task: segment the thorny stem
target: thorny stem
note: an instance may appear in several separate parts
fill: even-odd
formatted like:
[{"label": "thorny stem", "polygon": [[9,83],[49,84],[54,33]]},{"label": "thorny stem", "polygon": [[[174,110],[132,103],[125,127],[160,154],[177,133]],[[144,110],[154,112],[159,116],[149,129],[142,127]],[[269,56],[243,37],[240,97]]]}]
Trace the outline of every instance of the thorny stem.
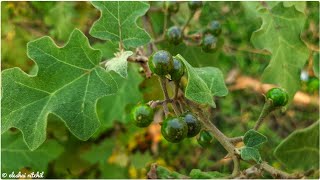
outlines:
[{"label": "thorny stem", "polygon": [[266,99],[266,101],[261,112],[259,117],[254,127],[254,130],[258,130],[259,128],[262,124],[267,115],[273,110],[272,104],[272,100],[270,100]]}]

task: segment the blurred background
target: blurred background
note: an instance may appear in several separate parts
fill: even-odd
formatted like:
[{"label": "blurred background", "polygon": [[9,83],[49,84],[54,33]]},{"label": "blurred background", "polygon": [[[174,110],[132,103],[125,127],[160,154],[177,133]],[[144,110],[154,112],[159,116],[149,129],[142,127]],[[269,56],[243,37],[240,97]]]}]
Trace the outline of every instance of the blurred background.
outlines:
[{"label": "blurred background", "polygon": [[[120,86],[127,91],[115,96],[103,98],[98,102],[98,116],[103,125],[89,141],[81,141],[72,135],[62,122],[53,116],[49,116],[47,131],[47,141],[54,140],[58,144],[49,148],[61,148],[59,155],[40,167],[34,166],[21,166],[14,171],[30,172],[36,170],[45,170],[46,178],[145,178],[150,164],[154,162],[183,174],[188,174],[190,170],[196,168],[206,171],[218,171],[228,174],[231,170],[232,164],[231,159],[225,158],[227,152],[216,140],[209,149],[200,148],[195,138],[187,139],[178,144],[171,144],[162,138],[159,124],[153,124],[145,129],[138,128],[131,124],[129,118],[130,108],[135,104],[163,98],[157,83],[157,78],[145,79],[138,66],[130,64],[129,79]],[[252,87],[260,82],[260,78],[263,71],[269,63],[270,56],[253,48],[250,42],[251,33],[260,27],[262,21],[250,15],[250,7],[240,2],[206,2],[202,10],[191,23],[189,33],[213,20],[218,20],[222,25],[223,48],[217,52],[210,54],[202,52],[200,48],[194,47],[187,47],[183,44],[176,46],[163,43],[158,46],[169,50],[173,54],[179,53],[188,58],[193,66],[214,66],[219,68],[223,71],[230,93],[225,97],[216,99],[217,108],[211,110],[211,120],[223,132],[230,137],[242,135],[253,126],[259,114],[264,102],[263,93]],[[30,74],[36,74],[34,62],[27,57],[26,44],[30,41],[43,36],[51,36],[59,46],[63,46],[74,28],[78,28],[86,34],[93,47],[102,50],[104,60],[113,57],[113,53],[117,52],[117,45],[93,38],[88,32],[93,22],[99,18],[100,14],[89,2],[1,2],[1,70],[17,67]],[[304,41],[312,48],[318,50],[311,54],[301,74],[301,85],[299,97],[295,99],[285,112],[275,111],[268,117],[268,121],[261,127],[261,132],[267,136],[269,141],[263,146],[260,152],[263,159],[275,167],[286,169],[271,153],[281,141],[296,129],[303,128],[308,126],[319,119],[319,81],[314,72],[312,63],[319,63],[319,2],[307,2],[306,14],[308,18],[301,36]],[[156,34],[161,34],[163,27],[163,13],[154,9],[162,8],[162,2],[152,2],[153,11],[148,12]],[[186,3],[181,3],[179,12],[170,19],[169,24],[184,24],[189,10]],[[12,132],[21,138],[21,133],[13,128]],[[154,118],[161,118],[159,111]],[[250,165],[242,164],[243,168]],[[311,101],[304,101],[307,97]],[[2,143],[2,147],[7,146]]]}]

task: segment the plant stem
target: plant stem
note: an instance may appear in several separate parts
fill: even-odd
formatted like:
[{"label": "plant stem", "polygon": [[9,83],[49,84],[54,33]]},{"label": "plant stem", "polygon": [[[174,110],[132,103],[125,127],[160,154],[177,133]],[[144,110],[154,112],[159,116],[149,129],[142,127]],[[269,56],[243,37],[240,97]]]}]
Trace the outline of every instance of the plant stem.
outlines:
[{"label": "plant stem", "polygon": [[293,179],[302,178],[297,174],[298,175],[290,174],[289,174],[283,171],[276,169],[268,164],[266,163],[268,162],[264,162],[260,164],[260,168],[269,173],[275,178],[284,179]]},{"label": "plant stem", "polygon": [[188,20],[187,21],[183,27],[182,29],[182,33],[183,35],[186,28],[190,22],[192,18],[194,15],[194,11],[192,11],[189,16]]},{"label": "plant stem", "polygon": [[166,82],[165,78],[161,78],[159,79],[160,81],[161,86],[164,96],[165,96],[165,100],[163,104],[163,107],[165,115],[167,118],[169,111],[167,105],[167,100],[170,99],[168,94],[166,86]]},{"label": "plant stem", "polygon": [[201,108],[200,108],[194,103],[193,102],[186,99],[185,99],[190,106],[195,110],[197,111],[200,118],[200,119],[204,125],[213,135],[228,152],[232,158],[234,165],[232,173],[232,176],[237,176],[240,172],[240,165],[238,156],[236,154],[236,148],[230,143],[228,138],[209,120],[204,114]]},{"label": "plant stem", "polygon": [[266,100],[266,101],[261,112],[259,117],[254,127],[254,130],[258,130],[259,128],[262,124],[267,115],[273,110],[272,103],[272,101],[267,99]]},{"label": "plant stem", "polygon": [[238,137],[228,138],[230,140],[228,141],[234,144],[240,142],[244,141],[243,140],[243,136]]}]

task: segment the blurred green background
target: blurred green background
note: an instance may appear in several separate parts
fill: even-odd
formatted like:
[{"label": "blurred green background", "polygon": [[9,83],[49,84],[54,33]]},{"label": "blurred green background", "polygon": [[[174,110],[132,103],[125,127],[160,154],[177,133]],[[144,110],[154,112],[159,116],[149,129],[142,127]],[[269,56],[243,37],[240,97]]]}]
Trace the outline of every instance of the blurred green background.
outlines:
[{"label": "blurred green background", "polygon": [[[146,79],[139,72],[139,68],[135,64],[130,66],[130,82],[123,82],[123,86],[131,87],[129,95],[123,92],[124,98],[110,97],[101,99],[98,104],[98,114],[103,125],[95,135],[87,141],[83,142],[74,137],[67,129],[63,123],[50,116],[47,131],[47,138],[56,140],[63,148],[62,153],[45,167],[45,174],[47,178],[145,178],[150,164],[155,162],[183,174],[188,174],[192,168],[196,168],[206,171],[218,171],[228,174],[231,170],[232,164],[230,159],[225,158],[226,152],[216,140],[211,148],[203,149],[197,143],[196,138],[186,139],[178,144],[171,144],[164,140],[160,133],[160,125],[154,124],[146,129],[135,128],[130,122],[127,115],[133,104],[163,98],[160,94],[156,78]],[[1,69],[17,67],[30,74],[35,73],[34,62],[27,57],[26,50],[27,42],[46,35],[52,37],[58,45],[63,46],[72,30],[77,28],[83,31],[89,39],[93,47],[101,50],[105,59],[112,57],[116,50],[116,45],[93,38],[88,32],[93,22],[99,18],[99,11],[88,2],[1,2],[1,9]],[[218,52],[211,54],[203,53],[199,48],[186,46],[182,44],[174,47],[166,43],[162,43],[159,48],[168,49],[173,54],[179,53],[190,58],[192,66],[215,66],[220,68],[226,77],[230,71],[237,70],[239,74],[252,77],[259,80],[261,74],[269,62],[270,57],[259,53],[255,53],[250,43],[251,33],[260,27],[261,21],[250,14],[250,8],[239,2],[206,2],[198,19],[191,21],[190,32],[203,26],[213,19],[221,22],[223,29],[224,48]],[[232,90],[227,97],[216,99],[217,108],[212,110],[211,119],[229,137],[242,135],[254,125],[264,102],[264,98],[261,94],[249,89]],[[261,149],[262,158],[275,167],[287,169],[270,154],[281,141],[296,129],[306,127],[319,119],[318,106],[312,105],[301,105],[292,103],[284,113],[278,111],[271,114],[267,123],[261,127],[261,132],[267,136],[269,140]],[[319,2],[307,2],[307,8],[306,12],[308,17],[302,36],[305,42],[319,49]],[[301,80],[301,91],[313,97],[318,98],[319,80],[310,70],[308,62],[303,71],[306,77]],[[169,24],[183,25],[187,18],[188,10],[186,3],[181,3],[180,11],[170,19]],[[148,12],[156,33],[162,34],[163,14],[159,12]],[[22,167],[20,171],[27,172],[33,171],[36,167]],[[152,7],[161,8],[163,2],[151,2]],[[319,53],[314,53],[314,63],[319,63]],[[110,105],[110,100],[114,100],[118,103]],[[249,164],[242,164],[243,167],[249,167]],[[21,133],[12,129],[12,133]]]}]

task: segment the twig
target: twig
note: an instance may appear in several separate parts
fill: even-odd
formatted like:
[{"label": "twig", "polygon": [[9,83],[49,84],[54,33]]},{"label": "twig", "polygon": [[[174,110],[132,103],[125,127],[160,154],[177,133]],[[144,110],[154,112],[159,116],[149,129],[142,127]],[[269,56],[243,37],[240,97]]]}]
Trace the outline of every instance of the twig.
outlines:
[{"label": "twig", "polygon": [[243,136],[238,137],[228,138],[229,142],[233,143],[234,144],[240,142],[244,141],[243,140]]},{"label": "twig", "polygon": [[254,130],[258,130],[259,128],[262,124],[267,115],[273,110],[272,105],[272,100],[270,100],[266,99],[266,101],[261,112],[259,117],[254,127]]},{"label": "twig", "polygon": [[151,108],[155,108],[156,107],[164,104],[165,103],[171,103],[175,100],[171,99],[166,99],[168,100],[161,100],[151,101],[147,103]]},{"label": "twig", "polygon": [[194,12],[191,12],[189,15],[188,19],[182,29],[182,33],[183,35],[186,28],[190,22],[193,16],[194,16]]},{"label": "twig", "polygon": [[289,174],[283,171],[276,169],[268,164],[266,163],[268,162],[263,162],[260,164],[260,168],[265,171],[271,174],[274,178],[283,179],[294,179],[301,178],[301,175],[297,174]]}]

